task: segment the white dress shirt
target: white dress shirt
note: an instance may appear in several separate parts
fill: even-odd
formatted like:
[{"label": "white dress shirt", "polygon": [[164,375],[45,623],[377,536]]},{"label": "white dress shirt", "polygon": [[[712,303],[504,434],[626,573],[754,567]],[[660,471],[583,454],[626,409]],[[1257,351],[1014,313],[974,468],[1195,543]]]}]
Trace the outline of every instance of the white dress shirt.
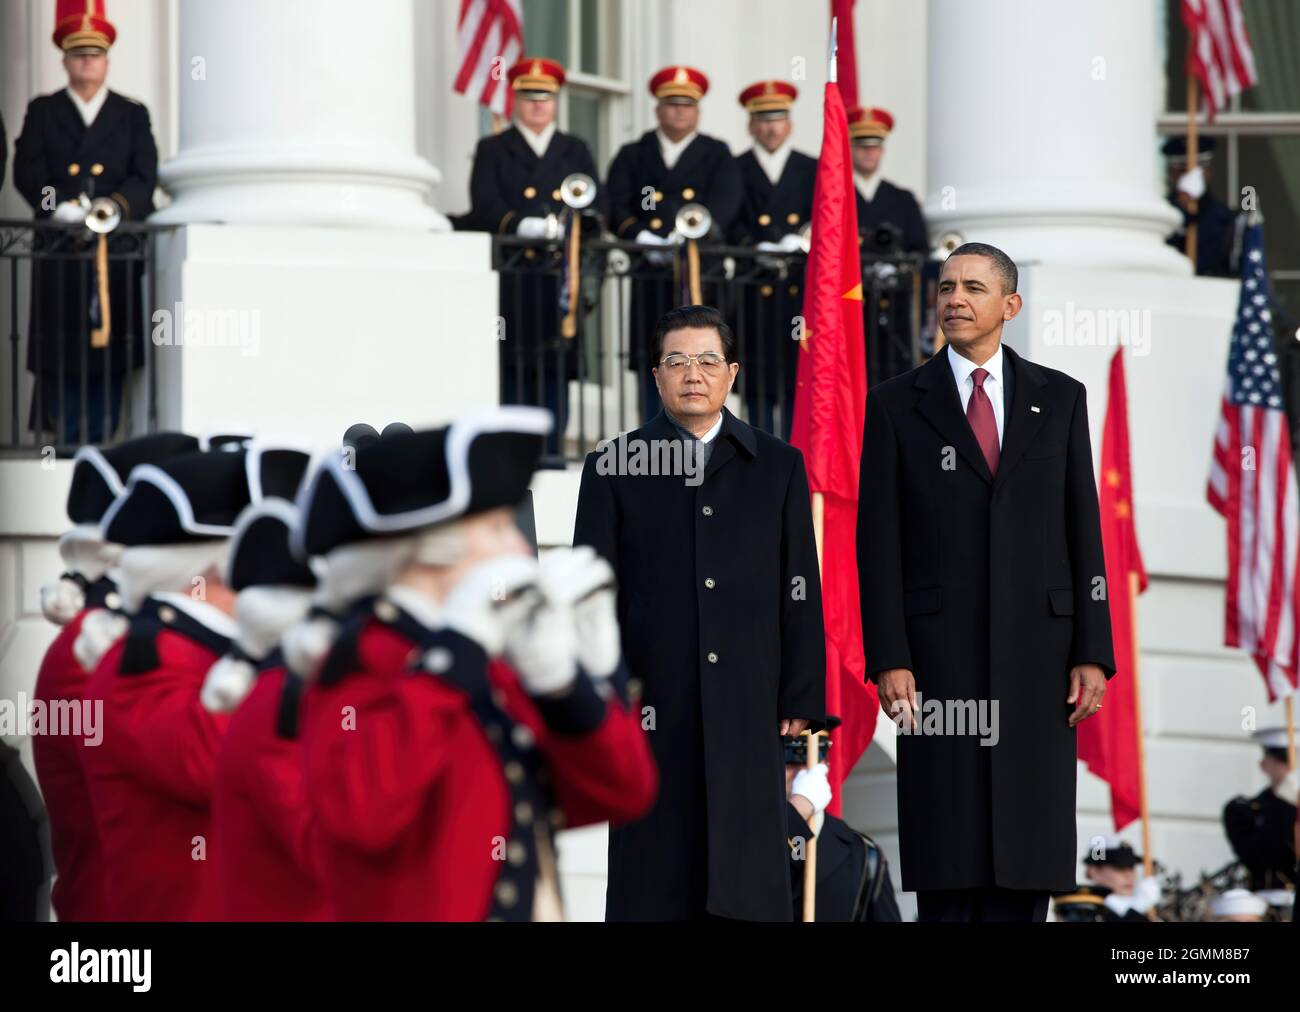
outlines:
[{"label": "white dress shirt", "polygon": [[977,364],[955,352],[950,344],[947,348],[948,358],[960,397],[962,410],[965,415],[974,387],[973,373],[977,367],[986,369],[989,375],[984,380],[983,388],[991,403],[995,418],[1000,448],[1003,440],[1004,420],[1003,356],[1000,343],[997,350],[985,363]]},{"label": "white dress shirt", "polygon": [[773,186],[778,184],[782,175],[792,149],[791,143],[787,140],[774,151],[769,152],[759,144],[755,144],[752,149],[755,159]]},{"label": "white dress shirt", "polygon": [[108,91],[107,86],[103,86],[88,100],[84,100],[74,91],[70,87],[65,90],[80,114],[85,126],[89,127],[97,117],[107,97]]},{"label": "white dress shirt", "polygon": [[684,150],[697,136],[699,132],[692,132],[676,142],[671,141],[662,130],[656,130],[657,137],[660,145],[661,156],[666,168],[671,170]]},{"label": "white dress shirt", "polygon": [[864,200],[868,203],[873,201],[882,179],[881,172],[878,170],[870,176],[864,176],[856,172],[853,175],[855,187]]},{"label": "white dress shirt", "polygon": [[535,133],[521,123],[516,124],[519,133],[539,158],[544,157],[557,128],[556,123],[553,119],[540,133]]}]

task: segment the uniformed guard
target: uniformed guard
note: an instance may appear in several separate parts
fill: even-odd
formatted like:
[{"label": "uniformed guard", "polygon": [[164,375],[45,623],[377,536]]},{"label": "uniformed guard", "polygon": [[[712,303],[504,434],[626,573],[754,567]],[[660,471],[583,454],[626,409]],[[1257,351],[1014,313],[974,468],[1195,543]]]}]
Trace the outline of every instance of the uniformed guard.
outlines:
[{"label": "uniformed guard", "polygon": [[511,518],[536,466],[550,421],[544,410],[510,406],[459,420],[446,428],[412,433],[358,448],[353,469],[332,458],[314,475],[301,501],[300,553],[319,555],[364,542],[385,542],[401,556],[400,573],[380,598],[358,603],[342,623],[336,642],[307,690],[302,710],[308,796],[319,825],[330,899],[335,915],[344,920],[551,920],[560,918],[553,837],[555,828],[637,817],[652,803],[657,780],[636,712],[627,707],[610,568],[590,550],[553,550],[539,567]]},{"label": "uniformed guard", "polygon": [[266,496],[291,497],[308,462],[304,453],[256,445],[182,454],[157,465],[138,465],[103,519],[104,539],[126,546],[120,560],[122,607],[132,617],[125,635],[104,656],[86,684],[85,697],[103,706],[102,743],[81,751],[104,857],[108,918],[116,920],[215,920],[221,912],[211,808],[216,748],[229,720],[202,707],[199,692],[212,665],[228,650],[238,631],[231,614],[235,598],[222,573],[232,526],[245,506]]},{"label": "uniformed guard", "polygon": [[[699,132],[699,102],[709,89],[708,77],[695,68],[679,65],[664,68],[651,77],[648,88],[655,98],[658,128],[621,148],[610,167],[607,186],[610,227],[618,237],[636,241],[654,250],[641,262],[633,262],[629,319],[628,368],[641,376],[642,420],[653,418],[660,406],[651,370],[659,364],[649,360],[651,340],[657,321],[669,310],[691,300],[680,298],[680,284],[674,282],[674,252],[653,248],[676,245],[676,215],[685,204],[702,204],[711,215],[712,227],[707,239],[720,240],[728,235],[741,205],[743,183],[727,143]],[[725,286],[705,284],[700,301],[717,305],[725,304]]]},{"label": "uniformed guard", "polygon": [[32,100],[15,147],[14,182],[40,221],[51,219],[69,226],[66,230],[38,232],[34,250],[27,368],[37,376],[31,423],[33,430],[55,432],[60,444],[96,443],[110,438],[118,424],[125,375],[143,364],[143,335],[148,325],[141,300],[142,261],[103,264],[84,227],[89,199],[107,198],[123,220],[141,220],[152,212],[157,173],[157,152],[146,107],[107,88],[108,51],[117,33],[105,15],[104,0],[57,0],[54,42],[63,52],[69,87]]},{"label": "uniformed guard", "polygon": [[232,646],[207,674],[200,697],[209,712],[231,715],[218,750],[212,810],[223,918],[236,921],[316,921],[330,918],[313,821],[306,800],[301,743],[296,734],[296,712],[281,712],[296,701],[296,693],[285,684],[296,676],[287,669],[280,641],[287,630],[307,617],[317,585],[316,571],[290,551],[290,534],[298,519],[296,507],[287,500],[272,498],[246,508],[235,525],[226,566],[226,583],[236,593],[234,615],[238,632]]},{"label": "uniformed guard", "polygon": [[799,344],[791,335],[798,332],[794,318],[802,314],[805,238],[801,233],[810,228],[817,160],[792,148],[790,111],[798,93],[793,83],[766,79],[742,90],[738,99],[749,115],[749,132],[756,143],[735,159],[744,186],[742,205],[732,229],[732,243],[751,246],[775,256],[758,261],[738,303],[735,329],[742,337],[740,376],[751,424],[788,439],[791,426]]},{"label": "uniformed guard", "polygon": [[[470,185],[472,207],[467,221],[459,225],[537,241],[535,246],[502,248],[499,253],[501,315],[505,325],[500,344],[500,403],[545,405],[558,419],[550,453],[558,453],[567,417],[568,381],[576,375],[579,347],[576,333],[565,335],[561,307],[561,288],[565,272],[565,246],[559,242],[568,207],[564,199],[565,180],[576,174],[588,177],[595,186],[599,180],[591,152],[584,139],[558,131],[556,118],[559,92],[565,82],[565,67],[553,60],[526,56],[508,70],[507,77],[514,94],[515,124],[499,134],[480,139],[475,153]],[[580,220],[595,233],[604,195],[597,190],[595,202]]]},{"label": "uniformed guard", "polygon": [[[832,800],[826,762],[832,743],[827,735],[818,736],[819,762],[810,770],[806,765],[809,735],[784,736],[787,795],[787,843],[791,858],[791,879],[794,920],[803,920],[804,885],[809,838],[816,838],[816,872],[815,921],[841,922],[901,922],[886,857],[875,841],[825,810]],[[828,716],[827,725],[830,730],[842,723],[838,717]]]},{"label": "uniformed guard", "polygon": [[1264,750],[1259,767],[1268,779],[1270,785],[1251,798],[1237,797],[1228,802],[1223,811],[1224,828],[1233,851],[1249,872],[1251,889],[1257,891],[1287,888],[1295,885],[1296,854],[1294,848],[1297,813],[1294,776],[1290,775],[1286,728],[1269,728],[1256,731],[1253,735]]},{"label": "uniformed guard", "polygon": [[1151,915],[1161,896],[1159,878],[1139,875],[1139,866],[1142,861],[1129,844],[1113,836],[1098,838],[1093,847],[1082,858],[1089,882],[1098,887],[1103,904],[1116,920],[1139,921],[1144,922],[1154,919]]},{"label": "uniformed guard", "polygon": [[[59,539],[59,552],[66,569],[59,579],[41,591],[45,616],[62,627],[44,656],[32,695],[52,713],[56,707],[81,706],[88,672],[73,650],[90,615],[121,606],[113,573],[123,547],[104,539],[100,521],[111,503],[123,490],[131,468],[142,463],[157,463],[197,448],[197,439],[180,433],[162,431],[107,448],[83,447],[75,455],[66,511],[74,526]],[[57,873],[51,900],[59,921],[92,921],[104,918],[102,859],[82,763],[78,735],[42,734],[32,736],[33,759],[49,816],[51,845]],[[94,736],[94,730],[85,726],[81,741]]]},{"label": "uniformed guard", "polygon": [[1186,136],[1175,136],[1167,139],[1161,150],[1166,159],[1168,188],[1167,201],[1181,213],[1182,225],[1167,237],[1166,242],[1182,253],[1186,252],[1187,229],[1194,219],[1196,226],[1195,270],[1197,275],[1223,277],[1236,276],[1231,261],[1235,219],[1234,212],[1209,190],[1212,173],[1211,169],[1216,143],[1213,137],[1198,136],[1196,166],[1189,166]]}]

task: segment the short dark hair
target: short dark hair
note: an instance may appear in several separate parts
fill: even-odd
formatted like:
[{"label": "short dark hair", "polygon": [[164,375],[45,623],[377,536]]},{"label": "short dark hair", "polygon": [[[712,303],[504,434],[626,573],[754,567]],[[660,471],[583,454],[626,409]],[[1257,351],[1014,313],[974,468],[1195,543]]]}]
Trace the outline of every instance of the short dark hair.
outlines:
[{"label": "short dark hair", "polygon": [[651,365],[657,367],[662,357],[664,340],[669,333],[685,329],[716,329],[720,338],[725,359],[728,363],[736,361],[736,343],[734,333],[721,312],[714,307],[703,305],[688,305],[673,309],[662,316],[657,324],[652,345],[653,358]]},{"label": "short dark hair", "polygon": [[1001,278],[1004,295],[1016,293],[1018,284],[1018,270],[1013,260],[1001,250],[991,245],[978,242],[968,242],[960,245],[949,254],[949,259],[958,256],[967,255],[984,257],[993,261],[995,273]]}]

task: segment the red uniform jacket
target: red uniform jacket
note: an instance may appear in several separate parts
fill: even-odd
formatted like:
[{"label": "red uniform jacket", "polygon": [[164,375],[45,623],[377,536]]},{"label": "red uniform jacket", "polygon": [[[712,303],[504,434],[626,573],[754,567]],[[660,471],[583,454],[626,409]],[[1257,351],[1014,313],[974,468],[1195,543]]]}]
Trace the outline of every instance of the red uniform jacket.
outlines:
[{"label": "red uniform jacket", "polygon": [[530,918],[539,859],[555,827],[634,820],[647,812],[657,792],[657,773],[635,711],[616,698],[605,698],[584,673],[562,700],[533,700],[507,665],[489,660],[479,645],[451,631],[430,633],[400,611],[392,623],[368,616],[356,621],[351,641],[342,640],[305,699],[303,733],[309,798],[319,819],[334,912],[342,919],[459,921]]},{"label": "red uniform jacket", "polygon": [[82,751],[106,866],[108,917],[114,920],[218,920],[221,913],[210,811],[217,746],[230,718],[206,711],[198,697],[208,669],[227,648],[230,640],[182,611],[150,598],[132,620],[128,634],[105,655],[87,683],[86,697],[103,700],[104,738],[102,745]]},{"label": "red uniform jacket", "polygon": [[[33,753],[39,784],[49,818],[51,848],[57,873],[51,897],[58,920],[72,922],[100,920],[105,917],[104,900],[103,865],[98,835],[80,753],[87,735],[46,734],[32,736]],[[110,580],[100,580],[87,589],[86,608],[65,625],[46,652],[37,677],[33,699],[45,702],[49,714],[55,705],[66,707],[69,702],[81,707],[88,675],[72,652],[86,613],[102,606],[113,585]],[[89,730],[84,723],[86,715],[82,707],[83,733]]]},{"label": "red uniform jacket", "polygon": [[213,812],[224,917],[230,920],[263,921],[317,921],[331,918],[323,882],[314,820],[306,800],[301,743],[297,735],[295,706],[300,681],[286,672],[278,652],[264,663],[252,690],[231,717],[218,754]]}]

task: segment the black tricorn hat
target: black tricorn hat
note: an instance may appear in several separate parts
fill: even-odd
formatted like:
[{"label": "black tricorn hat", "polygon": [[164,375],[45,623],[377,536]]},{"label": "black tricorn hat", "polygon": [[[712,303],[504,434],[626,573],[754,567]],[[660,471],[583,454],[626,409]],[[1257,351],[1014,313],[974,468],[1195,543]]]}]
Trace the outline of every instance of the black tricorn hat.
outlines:
[{"label": "black tricorn hat", "polygon": [[330,455],[312,474],[298,500],[301,517],[293,548],[302,556],[323,554],[343,545],[379,537],[399,535],[501,506],[515,506],[523,497],[541,454],[544,438],[552,426],[550,413],[537,407],[507,406],[466,416],[444,428],[389,435],[357,448],[348,467],[342,454]]},{"label": "black tricorn hat", "polygon": [[134,438],[111,447],[82,446],[75,454],[67,505],[68,518],[75,524],[98,524],[115,498],[123,492],[131,470],[139,464],[156,463],[198,448],[198,439],[179,432],[157,432]]},{"label": "black tricorn hat", "polygon": [[127,487],[105,514],[103,521],[104,539],[128,546],[177,544],[231,537],[238,515],[250,504],[274,496],[287,499],[296,494],[311,457],[303,450],[258,442],[248,447],[203,449],[176,456],[160,464],[142,464],[131,471]]},{"label": "black tricorn hat", "polygon": [[236,592],[255,586],[285,586],[313,588],[317,578],[309,566],[294,556],[290,549],[290,535],[298,520],[298,510],[292,503],[280,498],[269,498],[262,502],[250,505],[239,515],[231,540],[227,564],[226,582]]}]

